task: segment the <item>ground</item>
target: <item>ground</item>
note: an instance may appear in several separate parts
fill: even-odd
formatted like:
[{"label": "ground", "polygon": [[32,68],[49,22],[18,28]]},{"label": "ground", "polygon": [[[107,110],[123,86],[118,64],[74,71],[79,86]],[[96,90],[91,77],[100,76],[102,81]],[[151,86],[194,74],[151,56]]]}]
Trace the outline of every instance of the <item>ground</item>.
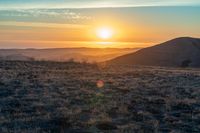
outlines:
[{"label": "ground", "polygon": [[70,62],[66,63],[50,62],[25,62],[14,61],[10,62],[0,62],[0,133],[6,132],[27,133],[43,132],[90,133],[100,132],[140,133],[170,133],[196,133],[200,132],[200,69],[172,68],[132,66],[114,66],[82,64]]}]

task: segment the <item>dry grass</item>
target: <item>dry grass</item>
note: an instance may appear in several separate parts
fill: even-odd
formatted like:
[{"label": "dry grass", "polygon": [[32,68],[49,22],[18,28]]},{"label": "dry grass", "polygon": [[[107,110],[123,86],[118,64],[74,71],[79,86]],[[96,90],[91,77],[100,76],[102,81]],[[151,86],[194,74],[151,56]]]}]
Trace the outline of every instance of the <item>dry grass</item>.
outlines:
[{"label": "dry grass", "polygon": [[[141,133],[160,132],[179,132],[183,133],[200,132],[200,71],[197,69],[183,69],[151,67],[128,66],[108,67],[103,68],[95,65],[86,64],[70,63],[42,62],[19,62],[0,62],[0,132],[60,132],[123,132],[128,133],[137,132]],[[100,88],[96,87],[99,80],[104,82],[104,86]]]}]

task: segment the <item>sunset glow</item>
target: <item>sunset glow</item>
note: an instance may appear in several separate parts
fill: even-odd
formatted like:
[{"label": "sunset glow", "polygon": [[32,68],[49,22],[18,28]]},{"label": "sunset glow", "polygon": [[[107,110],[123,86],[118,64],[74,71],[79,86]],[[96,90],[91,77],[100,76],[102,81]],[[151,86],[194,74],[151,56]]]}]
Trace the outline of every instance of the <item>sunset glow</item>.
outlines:
[{"label": "sunset glow", "polygon": [[112,38],[113,34],[113,30],[110,28],[105,27],[103,28],[99,28],[97,31],[97,35],[100,39],[104,39],[104,40]]},{"label": "sunset glow", "polygon": [[17,132],[21,133],[64,132],[68,133],[79,132],[111,132],[153,132],[157,133],[170,132],[184,133],[189,132],[200,132],[200,99],[200,10],[200,0],[0,0],[0,104],[0,133],[6,133]]},{"label": "sunset glow", "polygon": [[175,0],[162,1],[158,0],[153,1],[145,0],[141,2],[140,0],[104,0],[100,1],[88,0],[81,1],[67,0],[46,0],[42,1],[36,0],[7,0],[5,1],[0,1],[0,48],[48,48],[57,47],[61,48],[66,47],[98,47],[127,48],[148,47],[176,37],[185,36],[200,37],[200,31],[199,25],[200,21],[200,8],[196,5],[200,4],[199,0],[185,0],[181,1]]}]

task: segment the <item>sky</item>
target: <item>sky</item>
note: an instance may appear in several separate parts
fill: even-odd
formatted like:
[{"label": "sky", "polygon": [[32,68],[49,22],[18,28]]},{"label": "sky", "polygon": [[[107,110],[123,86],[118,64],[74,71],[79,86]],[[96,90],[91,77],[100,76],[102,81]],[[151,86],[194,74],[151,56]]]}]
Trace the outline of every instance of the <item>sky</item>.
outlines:
[{"label": "sky", "polygon": [[198,0],[155,0],[1,0],[0,2],[1,8],[88,8],[111,7],[127,7],[146,6],[175,6],[194,5],[192,6],[199,5],[200,3],[200,1]]},{"label": "sky", "polygon": [[[200,19],[200,1],[198,0],[133,0],[58,0],[5,0],[0,0],[0,48],[41,48],[64,47],[118,47],[123,48],[127,47],[131,48],[138,47],[147,47],[178,37],[188,36],[200,38],[200,25],[199,27]],[[112,29],[113,35],[109,40],[103,40],[96,35],[96,30],[102,27],[106,27]]]}]

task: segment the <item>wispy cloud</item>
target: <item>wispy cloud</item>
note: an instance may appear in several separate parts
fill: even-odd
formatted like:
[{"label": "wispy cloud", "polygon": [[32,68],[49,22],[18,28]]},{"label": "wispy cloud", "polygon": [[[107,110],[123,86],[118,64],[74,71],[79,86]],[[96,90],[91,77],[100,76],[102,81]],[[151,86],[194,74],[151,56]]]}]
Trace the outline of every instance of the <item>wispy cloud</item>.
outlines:
[{"label": "wispy cloud", "polygon": [[14,10],[6,10],[0,11],[0,16],[4,16],[21,17],[19,16],[24,17],[49,17],[49,18],[53,17],[57,17],[65,19],[78,20],[88,20],[93,19],[89,16],[83,15],[82,13],[78,12],[73,12],[68,9],[62,9],[58,10],[57,8],[57,10],[51,9],[16,9]]},{"label": "wispy cloud", "polygon": [[27,27],[36,27],[51,28],[63,28],[61,29],[66,28],[71,28],[73,29],[78,28],[78,29],[82,28],[86,28],[88,27],[87,25],[71,24],[64,24],[48,23],[42,23],[34,22],[36,23],[32,22],[21,22],[5,21],[0,21],[0,26],[12,26]]},{"label": "wispy cloud", "polygon": [[111,7],[129,7],[148,6],[195,6],[200,5],[200,1],[198,0],[41,0],[16,0],[7,0],[5,1],[0,1],[0,9],[5,9],[12,8],[16,9],[34,8],[92,8]]},{"label": "wispy cloud", "polygon": [[89,16],[84,15],[80,13],[70,11],[69,9],[56,10],[50,9],[29,9],[25,10],[21,9],[22,10],[18,9],[20,10],[15,10],[19,13],[18,14],[22,13],[20,14],[26,15],[24,14],[28,15],[32,15],[36,17],[41,16],[57,17],[63,18],[74,19],[91,19],[91,17]]}]

